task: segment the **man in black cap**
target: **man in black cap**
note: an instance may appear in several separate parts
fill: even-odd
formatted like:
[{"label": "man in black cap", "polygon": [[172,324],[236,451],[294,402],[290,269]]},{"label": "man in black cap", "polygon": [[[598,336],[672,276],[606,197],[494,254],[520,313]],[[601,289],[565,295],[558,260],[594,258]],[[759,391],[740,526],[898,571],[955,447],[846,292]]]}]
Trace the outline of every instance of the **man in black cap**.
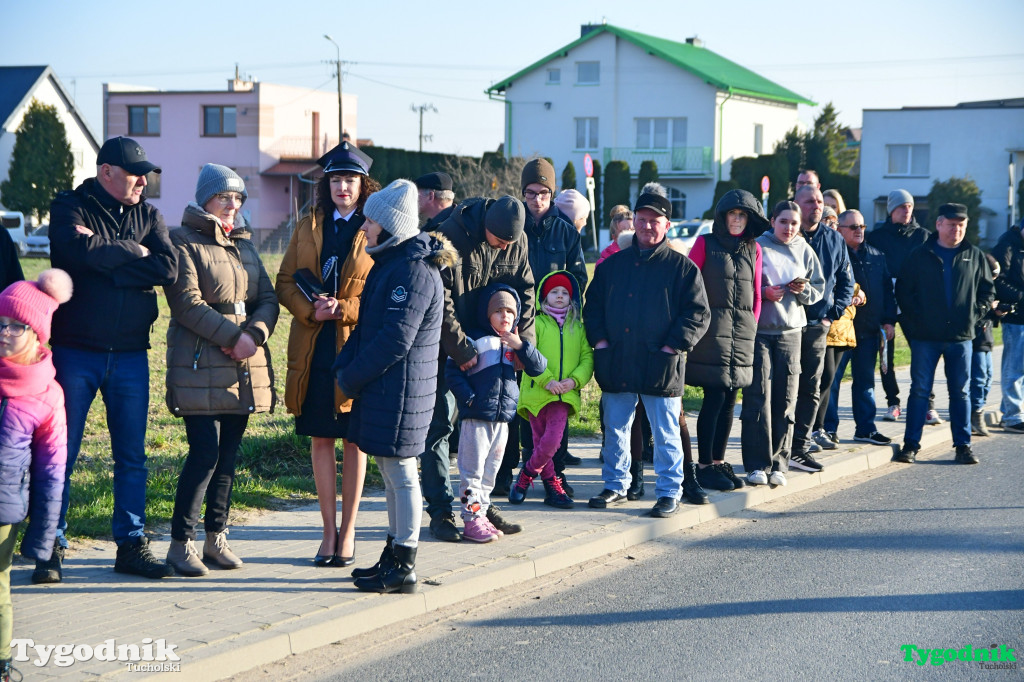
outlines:
[{"label": "man in black cap", "polygon": [[671,204],[664,195],[643,192],[636,202],[634,223],[636,232],[631,246],[607,258],[596,271],[582,311],[588,339],[594,348],[595,377],[603,392],[605,435],[602,449],[604,490],[588,502],[592,508],[604,508],[625,499],[630,480],[630,432],[638,399],[643,401],[655,440],[654,461],[657,500],[651,515],[664,518],[675,513],[685,484],[696,483],[693,467],[684,467],[679,421],[684,380],[684,354],[692,349],[710,325],[710,311],[701,273],[692,261],[670,247],[666,235],[670,226]]},{"label": "man in black cap", "polygon": [[441,172],[432,172],[419,177],[414,181],[418,190],[418,206],[420,219],[425,221],[420,230],[428,232],[434,230],[446,220],[451,214],[454,200],[453,183],[451,178],[448,174]]},{"label": "man in black cap", "polygon": [[[476,324],[480,294],[490,283],[504,283],[515,289],[523,305],[518,335],[535,343],[534,318],[535,283],[530,267],[527,242],[524,232],[525,210],[522,203],[513,197],[506,196],[497,200],[481,198],[468,199],[454,207],[450,216],[437,230],[449,240],[458,252],[460,260],[453,268],[447,268],[440,273],[447,293],[442,328],[440,366],[436,401],[425,450],[421,457],[421,479],[423,496],[427,501],[431,535],[441,540],[455,542],[462,540],[452,512],[453,495],[451,486],[448,439],[452,432],[451,421],[456,405],[443,379],[443,365],[448,357],[453,358],[464,372],[476,364],[477,350],[462,329]],[[498,529],[507,534],[519,532],[521,527],[502,518],[497,507],[491,504],[486,518]]]},{"label": "man in black cap", "polygon": [[158,315],[156,287],[174,283],[177,272],[176,257],[162,215],[145,201],[146,174],[161,170],[148,160],[142,146],[128,137],[107,139],[97,156],[97,174],[74,190],[58,193],[50,208],[51,263],[69,273],[74,281],[74,296],[54,313],[51,344],[57,380],[64,390],[68,435],[66,478],[54,553],[48,562],[38,562],[33,582],[60,582],[71,478],[82,440],[86,418],[97,391],[101,392],[105,401],[113,467],[113,537],[118,546],[114,570],[154,578],[169,577],[174,570],[153,556],[144,533],[147,477],[145,443],[150,391],[147,353],[150,330]]},{"label": "man in black cap", "polygon": [[994,296],[994,285],[991,271],[983,252],[965,239],[968,216],[966,206],[948,202],[939,207],[935,233],[907,257],[894,287],[899,310],[899,322],[911,348],[911,388],[908,400],[904,441],[901,451],[893,458],[896,462],[913,463],[920,449],[920,441],[938,361],[943,358],[949,394],[949,413],[956,463],[975,464],[979,462],[971,448],[970,405],[968,390],[975,325],[991,308]]}]

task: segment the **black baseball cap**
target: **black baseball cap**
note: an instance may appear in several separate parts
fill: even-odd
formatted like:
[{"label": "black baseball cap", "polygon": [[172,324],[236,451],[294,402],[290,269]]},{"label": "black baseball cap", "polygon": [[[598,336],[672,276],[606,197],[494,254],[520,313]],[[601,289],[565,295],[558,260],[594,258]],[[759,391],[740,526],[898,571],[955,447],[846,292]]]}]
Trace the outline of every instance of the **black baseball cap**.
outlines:
[{"label": "black baseball cap", "polygon": [[968,211],[965,205],[957,203],[945,203],[938,208],[938,215],[943,218],[950,219],[964,219],[968,218]]},{"label": "black baseball cap", "polygon": [[97,157],[97,165],[107,164],[122,168],[132,175],[140,176],[152,172],[161,173],[161,168],[147,160],[146,152],[139,143],[128,137],[118,136],[105,141],[101,148]]},{"label": "black baseball cap", "polygon": [[671,202],[665,197],[659,194],[649,193],[644,193],[639,196],[634,207],[634,214],[644,208],[652,210],[661,215],[670,219],[672,211]]},{"label": "black baseball cap", "polygon": [[324,170],[324,174],[345,173],[350,173],[367,176],[373,160],[354,145],[346,141],[333,148],[316,161]]},{"label": "black baseball cap", "polygon": [[419,176],[414,182],[418,189],[426,190],[445,191],[453,191],[453,183],[452,179],[448,174],[441,172],[432,172]]}]

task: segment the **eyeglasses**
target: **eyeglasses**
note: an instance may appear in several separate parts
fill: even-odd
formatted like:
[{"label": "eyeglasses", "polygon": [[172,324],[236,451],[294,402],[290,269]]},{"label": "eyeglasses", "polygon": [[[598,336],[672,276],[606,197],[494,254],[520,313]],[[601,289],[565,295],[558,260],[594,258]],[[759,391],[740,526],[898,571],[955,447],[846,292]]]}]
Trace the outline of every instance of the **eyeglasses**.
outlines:
[{"label": "eyeglasses", "polygon": [[840,228],[855,230],[862,230],[866,229],[866,225],[862,224],[856,224],[852,225],[839,225]]},{"label": "eyeglasses", "polygon": [[12,337],[21,337],[31,326],[27,324],[15,323],[6,324],[0,323],[0,334],[6,333]]},{"label": "eyeglasses", "polygon": [[215,195],[215,197],[219,204],[226,206],[230,203],[236,203],[240,206],[243,202],[243,198],[242,195],[235,193],[220,193]]},{"label": "eyeglasses", "polygon": [[532,200],[538,198],[545,199],[550,197],[552,193],[547,189],[540,191],[526,190],[522,193],[527,200]]}]

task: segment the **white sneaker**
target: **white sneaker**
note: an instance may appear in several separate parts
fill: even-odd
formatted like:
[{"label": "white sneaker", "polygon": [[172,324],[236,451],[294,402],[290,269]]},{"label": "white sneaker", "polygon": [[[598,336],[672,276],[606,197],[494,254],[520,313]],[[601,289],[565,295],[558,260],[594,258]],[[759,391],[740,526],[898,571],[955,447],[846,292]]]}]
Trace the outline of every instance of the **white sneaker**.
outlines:
[{"label": "white sneaker", "polygon": [[787,486],[787,480],[782,471],[773,471],[768,479],[769,484],[772,486]]},{"label": "white sneaker", "polygon": [[822,446],[818,444],[813,437],[807,442],[806,447],[806,451],[810,453],[816,453],[822,451]]},{"label": "white sneaker", "polygon": [[894,422],[898,421],[902,413],[899,405],[890,405],[883,417],[884,421],[890,421]]},{"label": "white sneaker", "polygon": [[936,410],[931,409],[926,412],[925,425],[937,425],[943,423],[943,421],[938,414]]},{"label": "white sneaker", "polygon": [[747,482],[752,485],[767,485],[769,481],[767,474],[762,470],[758,469],[747,474]]}]

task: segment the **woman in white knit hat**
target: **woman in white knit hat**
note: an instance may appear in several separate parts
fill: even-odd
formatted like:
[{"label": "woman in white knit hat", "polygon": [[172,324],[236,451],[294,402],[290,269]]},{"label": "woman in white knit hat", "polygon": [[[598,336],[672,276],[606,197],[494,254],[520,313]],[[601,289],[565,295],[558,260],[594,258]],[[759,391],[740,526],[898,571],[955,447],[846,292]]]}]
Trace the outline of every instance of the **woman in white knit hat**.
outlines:
[{"label": "woman in white knit hat", "polygon": [[356,587],[364,591],[409,593],[416,590],[415,562],[422,511],[422,498],[417,472],[418,456],[423,452],[435,398],[444,291],[439,269],[455,265],[456,252],[435,233],[421,233],[418,228],[417,190],[413,182],[397,180],[370,197],[364,207],[366,250],[374,260],[360,299],[360,321],[333,366],[338,386],[344,395],[354,399],[347,436],[363,452],[374,457],[384,480],[388,514],[388,537],[379,562],[373,567],[353,571]]}]

